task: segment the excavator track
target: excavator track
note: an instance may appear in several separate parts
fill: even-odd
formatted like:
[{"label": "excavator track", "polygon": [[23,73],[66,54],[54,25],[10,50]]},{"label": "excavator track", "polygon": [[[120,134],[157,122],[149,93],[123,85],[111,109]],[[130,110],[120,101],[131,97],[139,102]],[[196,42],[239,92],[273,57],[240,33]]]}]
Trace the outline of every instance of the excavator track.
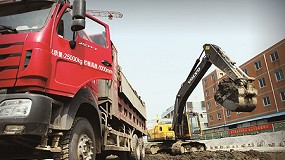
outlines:
[{"label": "excavator track", "polygon": [[182,140],[178,141],[172,145],[172,154],[175,155],[183,154],[191,152],[201,151],[205,151],[206,149],[206,147],[204,143],[195,142],[191,141],[180,141]]},{"label": "excavator track", "polygon": [[172,141],[165,141],[167,142],[157,143],[148,143],[148,145],[146,147],[146,153],[149,154],[154,154],[162,152],[169,153],[171,154],[173,142],[174,143],[176,142]]},{"label": "excavator track", "polygon": [[175,141],[159,143],[149,143],[146,148],[146,153],[151,154],[156,154],[162,152],[168,153],[174,155],[178,155],[192,152],[201,151],[205,151],[206,149],[206,147],[204,143],[195,142],[191,141],[184,141],[180,140],[175,142]]}]

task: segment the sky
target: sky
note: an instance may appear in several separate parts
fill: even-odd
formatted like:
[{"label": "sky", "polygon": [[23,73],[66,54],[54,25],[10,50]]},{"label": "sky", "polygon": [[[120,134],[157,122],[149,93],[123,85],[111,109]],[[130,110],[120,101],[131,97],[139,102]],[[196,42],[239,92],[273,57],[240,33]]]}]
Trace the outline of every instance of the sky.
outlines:
[{"label": "sky", "polygon": [[[109,25],[111,32],[111,38],[118,51],[118,60],[126,77],[145,103],[147,108],[147,119],[150,121],[174,104],[176,94],[187,77],[191,69],[202,50],[202,46],[206,43],[211,43],[220,46],[231,59],[240,65],[268,48],[281,40],[285,38],[285,0],[241,0],[237,1],[229,0],[201,0],[197,1],[191,0],[146,0],[142,1],[134,0],[87,0],[87,9],[99,10],[118,11],[123,13],[123,17],[119,19],[108,20],[107,18],[97,17]],[[200,82],[187,101],[199,101],[204,99],[202,84]],[[217,68],[212,66],[208,73]]]}]

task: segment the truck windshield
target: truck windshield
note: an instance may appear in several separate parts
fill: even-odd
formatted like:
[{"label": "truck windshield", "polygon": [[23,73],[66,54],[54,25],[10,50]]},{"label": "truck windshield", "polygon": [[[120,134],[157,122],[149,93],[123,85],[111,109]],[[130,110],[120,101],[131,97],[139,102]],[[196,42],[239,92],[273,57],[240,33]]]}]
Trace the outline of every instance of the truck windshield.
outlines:
[{"label": "truck windshield", "polygon": [[44,26],[50,11],[53,3],[51,2],[43,2],[45,1],[38,2],[32,1],[28,3],[26,2],[22,2],[8,3],[0,4],[0,32],[1,34],[10,33],[16,33],[22,31],[36,31],[40,30]]}]

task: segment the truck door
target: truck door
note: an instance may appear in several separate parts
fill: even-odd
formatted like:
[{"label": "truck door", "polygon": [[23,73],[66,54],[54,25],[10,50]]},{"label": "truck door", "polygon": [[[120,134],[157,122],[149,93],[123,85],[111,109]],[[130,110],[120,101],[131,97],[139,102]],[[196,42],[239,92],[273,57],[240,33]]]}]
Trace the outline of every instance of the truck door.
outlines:
[{"label": "truck door", "polygon": [[[89,28],[85,28],[90,30],[95,24],[100,25],[103,31],[101,31],[103,39],[98,38],[100,43],[94,43],[98,41],[93,42],[91,38],[85,34],[84,30],[76,32],[75,41],[76,44],[73,50],[69,43],[73,40],[73,31],[71,30],[72,14],[72,10],[67,7],[60,12],[56,21],[56,26],[54,34],[51,52],[52,56],[52,65],[53,71],[51,76],[50,85],[50,89],[58,91],[65,91],[63,93],[74,94],[83,86],[87,83],[96,79],[111,79],[113,70],[111,65],[113,64],[112,59],[111,47],[109,35],[109,30],[107,25],[101,24],[93,20],[89,19],[93,23],[86,23],[86,27],[90,26]],[[99,32],[93,28],[95,33]]]}]

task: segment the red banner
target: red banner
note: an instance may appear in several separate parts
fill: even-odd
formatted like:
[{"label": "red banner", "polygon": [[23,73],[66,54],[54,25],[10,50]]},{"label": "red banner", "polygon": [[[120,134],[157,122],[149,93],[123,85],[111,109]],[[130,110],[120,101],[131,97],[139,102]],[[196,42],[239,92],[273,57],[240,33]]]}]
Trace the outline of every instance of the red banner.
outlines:
[{"label": "red banner", "polygon": [[231,134],[236,134],[250,132],[262,130],[268,130],[273,128],[273,125],[271,124],[264,124],[266,125],[255,126],[243,128],[236,129],[232,130],[228,130],[228,133]]}]

